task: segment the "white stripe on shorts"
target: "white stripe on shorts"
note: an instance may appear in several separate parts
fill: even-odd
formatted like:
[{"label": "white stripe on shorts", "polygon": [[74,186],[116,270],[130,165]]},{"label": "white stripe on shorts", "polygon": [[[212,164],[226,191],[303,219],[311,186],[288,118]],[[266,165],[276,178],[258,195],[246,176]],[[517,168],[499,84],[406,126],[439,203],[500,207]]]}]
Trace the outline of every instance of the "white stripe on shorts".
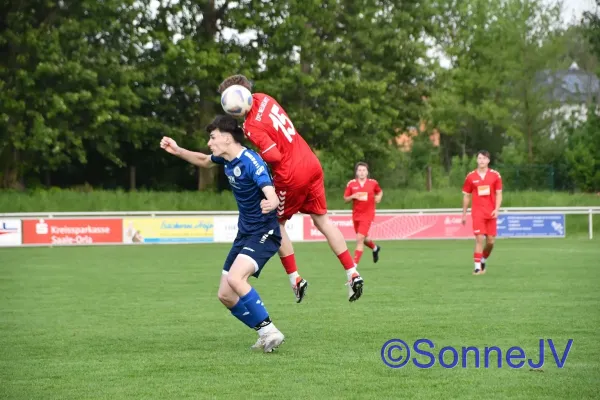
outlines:
[{"label": "white stripe on shorts", "polygon": [[239,254],[238,257],[242,257],[246,258],[252,262],[254,266],[255,270],[255,274],[257,272],[259,268],[257,263],[253,258],[246,254]]}]

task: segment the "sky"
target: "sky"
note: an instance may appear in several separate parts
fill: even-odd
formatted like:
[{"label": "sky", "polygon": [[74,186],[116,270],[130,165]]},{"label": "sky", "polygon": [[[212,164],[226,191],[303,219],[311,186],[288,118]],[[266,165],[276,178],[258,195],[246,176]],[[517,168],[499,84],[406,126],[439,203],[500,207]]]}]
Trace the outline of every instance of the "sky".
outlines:
[{"label": "sky", "polygon": [[[563,5],[563,9],[562,18],[565,23],[569,23],[574,17],[578,20],[580,20],[584,11],[591,11],[596,10],[595,0],[564,0]],[[551,3],[551,1],[546,0],[545,3]],[[600,10],[596,11],[600,12]]]}]

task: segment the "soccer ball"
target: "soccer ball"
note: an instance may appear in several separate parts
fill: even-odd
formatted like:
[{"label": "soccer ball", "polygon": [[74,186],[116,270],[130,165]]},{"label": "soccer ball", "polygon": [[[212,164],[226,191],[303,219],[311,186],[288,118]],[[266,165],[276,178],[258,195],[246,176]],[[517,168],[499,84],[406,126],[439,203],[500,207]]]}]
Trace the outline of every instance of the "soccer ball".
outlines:
[{"label": "soccer ball", "polygon": [[246,88],[240,85],[232,85],[223,92],[221,96],[221,104],[225,112],[230,115],[238,117],[245,115],[252,107],[253,100],[251,92]]}]

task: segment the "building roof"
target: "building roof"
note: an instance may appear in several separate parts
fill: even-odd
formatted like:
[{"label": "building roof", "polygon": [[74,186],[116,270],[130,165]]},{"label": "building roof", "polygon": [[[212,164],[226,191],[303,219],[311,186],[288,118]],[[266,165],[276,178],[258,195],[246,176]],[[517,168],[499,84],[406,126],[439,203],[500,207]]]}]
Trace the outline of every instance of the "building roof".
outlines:
[{"label": "building roof", "polygon": [[574,61],[568,69],[556,71],[545,70],[538,74],[538,83],[551,89],[550,95],[552,100],[556,100],[562,103],[585,103],[596,97],[596,101],[600,101],[600,79],[594,74],[581,70]]}]

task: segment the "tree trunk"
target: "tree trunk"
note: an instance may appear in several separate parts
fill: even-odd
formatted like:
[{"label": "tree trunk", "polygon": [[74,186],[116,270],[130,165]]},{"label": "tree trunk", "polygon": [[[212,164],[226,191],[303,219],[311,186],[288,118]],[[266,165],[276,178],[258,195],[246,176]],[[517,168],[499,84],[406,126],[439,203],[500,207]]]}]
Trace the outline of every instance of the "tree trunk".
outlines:
[{"label": "tree trunk", "polygon": [[209,189],[214,187],[216,175],[215,175],[217,168],[198,168],[198,190],[201,191]]},{"label": "tree trunk", "polygon": [[133,165],[129,167],[129,183],[130,191],[136,191],[136,167]]},{"label": "tree trunk", "polygon": [[23,189],[23,185],[20,181],[20,173],[19,169],[20,161],[20,154],[19,150],[9,145],[7,150],[5,154],[4,153],[5,159],[1,183],[3,188],[16,189]]},{"label": "tree trunk", "polygon": [[432,168],[431,166],[427,166],[427,186],[426,188],[427,192],[431,192],[432,188]]}]

